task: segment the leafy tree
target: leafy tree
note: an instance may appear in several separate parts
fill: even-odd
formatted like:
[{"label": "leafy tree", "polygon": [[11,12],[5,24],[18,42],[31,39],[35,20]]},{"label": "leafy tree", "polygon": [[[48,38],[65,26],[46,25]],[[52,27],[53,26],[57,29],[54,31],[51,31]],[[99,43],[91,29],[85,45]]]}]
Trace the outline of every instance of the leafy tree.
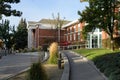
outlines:
[{"label": "leafy tree", "polygon": [[27,45],[27,35],[28,37],[27,30],[27,24],[25,19],[23,20],[22,18],[21,21],[20,21],[16,32],[15,33],[15,43],[16,41],[15,45],[15,49],[24,49]]},{"label": "leafy tree", "polygon": [[[112,44],[113,46],[113,39],[114,29],[116,25],[115,24],[115,19],[116,21],[118,17],[118,13],[115,12],[115,9],[119,3],[118,1],[112,0],[89,0],[89,7],[85,7],[87,8],[82,12],[78,11],[78,14],[82,17],[78,20],[80,20],[80,22],[84,22],[89,23],[84,27],[83,32],[84,36],[85,35],[89,32],[93,31],[97,28],[104,30],[110,37],[111,41],[111,46]],[[112,50],[113,49],[115,48],[112,46]]]},{"label": "leafy tree", "polygon": [[[5,43],[6,47],[6,48],[11,49],[14,43],[14,42],[13,36],[14,38],[13,28],[10,26],[10,22],[7,20],[4,21],[3,19],[1,24],[0,22],[0,40],[1,38],[4,43]],[[14,26],[13,25],[13,27],[14,27]]]},{"label": "leafy tree", "polygon": [[20,2],[20,0],[0,0],[0,20],[2,17],[2,15],[9,16],[13,15],[14,16],[21,16],[22,14],[22,12],[15,10],[17,9],[12,9],[11,4],[17,3],[16,4]]},{"label": "leafy tree", "polygon": [[[56,17],[53,13],[52,16],[53,17],[53,26],[56,29],[56,34],[55,34],[55,41],[60,42],[60,37],[59,36],[60,36],[61,29],[64,24],[67,23],[68,21],[65,21],[65,18],[62,19],[60,18],[60,14],[58,13]],[[57,34],[59,34],[57,35]],[[59,37],[59,38],[58,38]]]}]

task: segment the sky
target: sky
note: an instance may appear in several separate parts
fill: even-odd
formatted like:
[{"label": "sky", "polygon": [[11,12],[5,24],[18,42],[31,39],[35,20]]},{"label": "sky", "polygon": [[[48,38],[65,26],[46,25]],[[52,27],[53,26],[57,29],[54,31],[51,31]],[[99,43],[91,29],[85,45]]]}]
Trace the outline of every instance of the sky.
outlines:
[{"label": "sky", "polygon": [[16,4],[12,4],[12,8],[15,9],[16,9],[22,12],[23,13],[21,17],[12,17],[14,16],[8,17],[3,17],[3,19],[7,19],[10,20],[10,24],[12,25],[16,25],[17,26],[21,18],[25,18],[27,22],[28,21],[36,21],[36,22],[41,20],[42,19],[53,19],[52,16],[53,13],[57,18],[57,13],[61,14],[60,15],[61,20],[62,19],[65,18],[65,20],[67,20],[72,21],[77,19],[81,17],[76,13],[79,11],[80,11],[84,10],[87,5],[88,7],[88,3],[86,2],[82,2],[81,4],[80,0],[21,0],[20,3]]}]

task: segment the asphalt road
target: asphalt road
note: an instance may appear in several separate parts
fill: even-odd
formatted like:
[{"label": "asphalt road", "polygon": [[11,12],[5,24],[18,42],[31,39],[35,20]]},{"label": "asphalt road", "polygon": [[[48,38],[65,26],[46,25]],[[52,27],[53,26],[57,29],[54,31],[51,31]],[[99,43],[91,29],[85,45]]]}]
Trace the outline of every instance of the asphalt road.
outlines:
[{"label": "asphalt road", "polygon": [[24,70],[29,67],[30,67],[30,66],[33,62],[37,62],[39,60],[39,56],[38,53],[26,53],[22,54],[18,53],[20,54],[14,54],[16,55],[10,54],[12,55],[3,56],[1,60],[0,58],[0,80],[2,80],[8,77],[16,74],[22,71],[23,70]]}]

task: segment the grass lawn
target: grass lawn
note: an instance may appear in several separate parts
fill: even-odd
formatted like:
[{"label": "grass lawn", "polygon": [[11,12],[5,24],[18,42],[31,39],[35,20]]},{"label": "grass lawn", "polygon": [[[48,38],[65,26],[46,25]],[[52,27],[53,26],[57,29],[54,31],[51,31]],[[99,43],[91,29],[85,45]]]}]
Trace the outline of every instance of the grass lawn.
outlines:
[{"label": "grass lawn", "polygon": [[99,70],[107,76],[109,80],[120,80],[120,50],[112,51],[108,49],[82,49],[78,50],[73,50],[76,52],[79,54],[80,54],[84,56],[93,61],[97,68],[99,68]]},{"label": "grass lawn", "polygon": [[83,56],[87,57],[88,59],[93,60],[95,57],[107,54],[110,54],[116,52],[120,52],[120,51],[117,50],[115,51],[114,52],[109,49],[81,49],[77,50],[72,50],[82,55]]}]

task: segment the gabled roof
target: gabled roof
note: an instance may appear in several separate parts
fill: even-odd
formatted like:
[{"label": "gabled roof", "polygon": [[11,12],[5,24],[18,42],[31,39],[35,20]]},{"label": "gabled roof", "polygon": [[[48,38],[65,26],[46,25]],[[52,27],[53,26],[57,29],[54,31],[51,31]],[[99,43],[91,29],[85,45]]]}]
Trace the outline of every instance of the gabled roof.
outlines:
[{"label": "gabled roof", "polygon": [[[39,21],[39,23],[46,24],[55,24],[57,21],[54,19],[43,19]],[[60,20],[64,22],[64,24],[66,24],[72,21],[62,20]]]},{"label": "gabled roof", "polygon": [[[43,25],[39,27],[42,28],[47,28],[47,29],[51,28],[51,27],[56,25],[57,21],[54,19],[41,19],[41,20],[37,22],[33,21],[28,21],[28,26],[30,26],[34,27],[38,24]],[[67,24],[71,21],[64,20],[63,21],[63,25]],[[62,20],[61,19],[61,21],[62,21]]]}]

